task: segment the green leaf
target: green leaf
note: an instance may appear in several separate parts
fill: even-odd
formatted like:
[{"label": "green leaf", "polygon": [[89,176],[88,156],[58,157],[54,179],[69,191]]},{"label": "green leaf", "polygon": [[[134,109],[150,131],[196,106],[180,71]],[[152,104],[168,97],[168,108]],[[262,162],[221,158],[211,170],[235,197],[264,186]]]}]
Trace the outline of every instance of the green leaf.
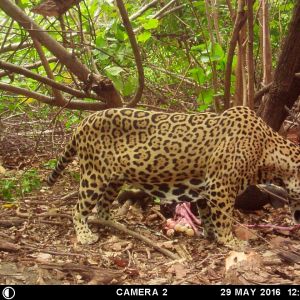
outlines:
[{"label": "green leaf", "polygon": [[129,77],[127,81],[124,84],[122,91],[123,96],[127,96],[132,95],[136,88],[136,78],[132,77]]},{"label": "green leaf", "polygon": [[200,51],[201,52],[206,49],[206,45],[204,44],[200,44],[198,45],[192,46],[191,49],[193,51]]},{"label": "green leaf", "polygon": [[98,35],[96,39],[96,46],[99,48],[103,48],[106,44],[106,39],[103,39],[105,38],[101,35]]},{"label": "green leaf", "polygon": [[206,105],[208,106],[209,105],[212,103],[214,94],[212,89],[208,89],[206,90],[202,90],[199,95],[197,99],[198,103],[202,105],[201,106],[205,104]]},{"label": "green leaf", "polygon": [[194,80],[200,84],[202,84],[206,81],[206,77],[204,72],[203,69],[199,68],[194,68],[189,70],[189,73]]},{"label": "green leaf", "polygon": [[121,67],[117,66],[112,66],[114,67],[107,67],[104,69],[109,77],[109,75],[113,76],[116,76],[120,74],[122,71],[123,73],[123,69]]},{"label": "green leaf", "polygon": [[210,60],[209,56],[205,55],[201,55],[200,59],[202,63],[206,63],[210,61]]},{"label": "green leaf", "polygon": [[146,20],[146,21],[143,25],[142,23],[143,28],[147,30],[154,29],[158,27],[159,23],[158,19],[148,19],[150,20]]},{"label": "green leaf", "polygon": [[197,109],[197,111],[201,112],[207,109],[208,107],[208,105],[206,104],[202,104],[204,105],[200,105]]},{"label": "green leaf", "polygon": [[148,31],[146,31],[142,33],[137,36],[137,40],[140,42],[144,43],[145,42],[149,39],[151,38],[151,33]]},{"label": "green leaf", "polygon": [[223,59],[225,54],[221,46],[217,43],[218,44],[215,44],[212,50],[211,57],[210,56],[211,60],[212,61],[219,61]]}]

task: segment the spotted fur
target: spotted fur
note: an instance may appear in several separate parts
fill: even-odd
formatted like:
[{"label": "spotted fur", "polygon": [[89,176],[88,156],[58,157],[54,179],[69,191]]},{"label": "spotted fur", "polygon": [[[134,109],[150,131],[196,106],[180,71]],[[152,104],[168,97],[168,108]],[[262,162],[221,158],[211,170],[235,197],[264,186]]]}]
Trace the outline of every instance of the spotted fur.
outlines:
[{"label": "spotted fur", "polygon": [[109,209],[124,183],[143,189],[151,196],[159,197],[163,201],[196,201],[207,237],[234,248],[238,244],[232,233],[232,216],[235,198],[250,185],[269,182],[285,187],[291,198],[291,208],[296,221],[300,220],[300,179],[299,175],[300,151],[299,147],[281,137],[268,126],[247,107],[233,107],[219,116],[211,113],[193,114],[149,112],[132,109],[111,109],[95,113],[84,119],[75,131],[56,167],[48,179],[48,183],[52,186],[65,167],[78,154],[81,174],[79,198],[74,211],[74,224],[78,240],[85,245],[97,241],[98,236],[88,228],[87,219],[95,205],[97,205],[98,217],[106,220],[110,218]]}]

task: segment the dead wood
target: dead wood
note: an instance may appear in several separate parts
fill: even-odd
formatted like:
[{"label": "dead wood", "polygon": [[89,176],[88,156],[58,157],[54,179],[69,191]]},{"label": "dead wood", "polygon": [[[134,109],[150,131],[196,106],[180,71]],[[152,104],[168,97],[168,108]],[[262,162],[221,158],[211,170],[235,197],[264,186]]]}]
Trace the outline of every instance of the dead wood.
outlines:
[{"label": "dead wood", "polygon": [[4,219],[6,220],[0,219],[0,226],[3,227],[7,227],[18,226],[22,225],[25,221],[24,219],[14,218],[10,219]]},{"label": "dead wood", "polygon": [[97,284],[107,284],[112,282],[112,280],[116,280],[122,276],[123,274],[124,276],[124,271],[115,270],[97,267],[81,265],[77,264],[69,263],[62,264],[58,263],[51,263],[47,264],[40,264],[39,267],[46,269],[56,269],[69,273],[77,272],[88,278],[93,282],[90,283]]},{"label": "dead wood", "polygon": [[111,221],[99,220],[92,219],[94,220],[90,220],[90,223],[98,225],[102,225],[112,227],[116,229],[134,237],[142,241],[148,245],[149,246],[160,252],[170,258],[174,260],[178,259],[178,256],[170,251],[159,246],[158,246],[156,242],[146,237],[141,235],[138,233],[131,230],[130,230],[123,225],[115,221]]},{"label": "dead wood", "polygon": [[3,251],[12,252],[16,252],[20,250],[21,246],[15,244],[4,240],[0,240],[0,250]]}]

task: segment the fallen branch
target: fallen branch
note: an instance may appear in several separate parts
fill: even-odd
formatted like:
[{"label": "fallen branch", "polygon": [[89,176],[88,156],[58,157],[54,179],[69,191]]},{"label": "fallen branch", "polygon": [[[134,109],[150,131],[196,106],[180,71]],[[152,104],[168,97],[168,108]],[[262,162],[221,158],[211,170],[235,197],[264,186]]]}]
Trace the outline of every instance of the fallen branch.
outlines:
[{"label": "fallen branch", "polygon": [[61,198],[62,201],[66,201],[76,196],[78,196],[78,191],[73,191],[75,192],[72,192],[62,197]]},{"label": "fallen branch", "polygon": [[94,219],[89,221],[91,223],[97,225],[102,225],[111,227],[123,232],[136,238],[142,241],[148,245],[149,246],[162,253],[168,257],[174,260],[178,259],[178,256],[170,251],[159,246],[152,240],[135,232],[131,230],[130,230],[123,225],[115,221],[98,220]]},{"label": "fallen branch", "polygon": [[21,246],[8,242],[4,240],[0,240],[0,250],[3,251],[12,252],[16,252],[20,250],[21,248]]},{"label": "fallen branch", "polygon": [[9,227],[22,225],[25,221],[24,219],[15,219],[1,220],[0,218],[0,226],[5,227]]},{"label": "fallen branch", "polygon": [[105,284],[111,283],[111,281],[120,277],[124,275],[124,271],[102,268],[98,267],[88,266],[70,263],[61,263],[63,264],[55,263],[51,263],[47,264],[40,264],[39,267],[46,269],[58,269],[64,272],[69,272],[71,273],[76,272],[83,273],[85,277],[87,277],[91,279],[93,283],[97,284],[102,283],[107,283]]}]

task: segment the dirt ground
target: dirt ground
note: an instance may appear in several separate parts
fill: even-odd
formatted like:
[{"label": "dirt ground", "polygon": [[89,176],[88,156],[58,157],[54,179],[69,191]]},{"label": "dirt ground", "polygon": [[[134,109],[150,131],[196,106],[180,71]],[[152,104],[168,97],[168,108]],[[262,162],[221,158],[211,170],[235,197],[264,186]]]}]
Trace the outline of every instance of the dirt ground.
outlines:
[{"label": "dirt ground", "polygon": [[[94,245],[84,246],[77,243],[70,214],[76,201],[76,192],[79,184],[74,174],[78,173],[78,166],[75,160],[70,166],[63,177],[51,189],[42,182],[42,186],[10,202],[0,196],[0,284],[219,284],[300,284],[300,237],[298,227],[293,227],[288,208],[273,209],[268,205],[262,210],[247,214],[235,210],[235,219],[242,224],[260,224],[268,226],[258,228],[248,229],[240,225],[235,226],[236,235],[250,243],[249,248],[243,252],[236,252],[208,241],[202,237],[191,237],[178,233],[171,237],[167,237],[163,229],[165,221],[159,212],[159,206],[154,206],[144,213],[132,206],[125,216],[115,218],[132,230],[149,239],[152,243],[146,244],[138,239],[111,228],[92,225],[93,230],[98,231],[101,239]],[[43,181],[50,172],[43,164],[54,158],[69,137],[58,122],[53,132],[53,126],[46,122],[42,129],[35,127],[35,121],[16,116],[3,121],[4,127],[0,136],[0,158],[6,171],[0,178],[12,177],[25,169],[35,168]],[[173,259],[160,252],[159,249],[167,249],[179,258]],[[120,208],[118,204],[114,203],[112,213],[116,215]]]}]

